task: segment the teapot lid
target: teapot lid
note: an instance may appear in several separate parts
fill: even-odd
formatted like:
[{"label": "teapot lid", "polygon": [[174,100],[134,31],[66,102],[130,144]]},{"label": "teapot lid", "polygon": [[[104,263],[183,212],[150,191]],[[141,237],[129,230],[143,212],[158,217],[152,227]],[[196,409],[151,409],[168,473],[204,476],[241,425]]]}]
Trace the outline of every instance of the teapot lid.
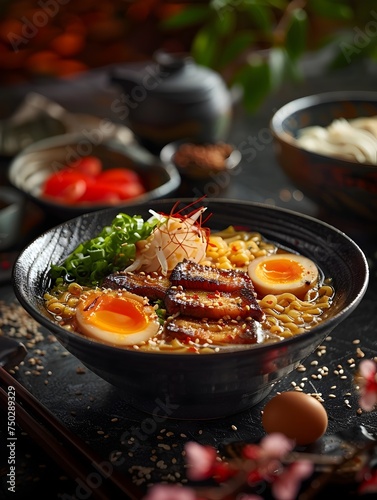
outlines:
[{"label": "teapot lid", "polygon": [[207,97],[207,93],[219,88],[226,89],[225,83],[219,74],[210,69],[195,63],[192,57],[182,54],[173,54],[163,51],[157,51],[154,55],[154,61],[138,68],[137,75],[138,81],[145,87],[148,92],[162,97],[166,95],[169,99],[183,102],[196,101]]}]

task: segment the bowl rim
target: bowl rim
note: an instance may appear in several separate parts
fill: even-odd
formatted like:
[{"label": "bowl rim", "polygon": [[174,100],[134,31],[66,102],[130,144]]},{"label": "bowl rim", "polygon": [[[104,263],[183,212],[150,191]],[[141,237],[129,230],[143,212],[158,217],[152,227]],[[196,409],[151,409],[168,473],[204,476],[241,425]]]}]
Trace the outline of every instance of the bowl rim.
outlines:
[{"label": "bowl rim", "polygon": [[77,214],[82,214],[88,211],[96,211],[114,207],[119,207],[119,208],[137,203],[145,203],[156,198],[162,198],[177,189],[182,181],[178,170],[174,164],[164,164],[158,157],[154,155],[135,141],[130,144],[125,144],[115,137],[105,136],[99,144],[95,144],[89,141],[93,148],[97,146],[102,146],[110,150],[117,152],[126,156],[130,148],[136,148],[143,153],[143,155],[166,172],[168,176],[168,180],[163,184],[141,195],[137,198],[133,198],[129,200],[123,200],[119,203],[114,205],[104,204],[83,203],[71,205],[58,202],[52,199],[46,199],[36,196],[31,192],[24,189],[18,181],[17,175],[17,171],[24,162],[28,155],[50,150],[48,149],[59,148],[75,143],[89,140],[80,132],[74,132],[72,133],[62,134],[39,140],[26,147],[13,158],[8,167],[7,176],[11,185],[20,192],[28,197],[36,203],[45,207],[52,207],[56,210],[61,209],[68,213],[73,217]]},{"label": "bowl rim", "polygon": [[366,167],[369,169],[377,169],[377,165],[369,163],[361,163],[355,162],[339,157],[324,155],[304,148],[300,146],[292,135],[284,131],[282,125],[285,119],[289,118],[294,112],[308,110],[320,104],[336,103],[350,101],[368,102],[373,101],[377,103],[377,92],[373,91],[330,91],[317,94],[312,94],[289,101],[276,110],[272,116],[269,123],[271,132],[276,139],[281,141],[296,149],[311,155],[322,160],[330,160],[335,161],[341,165],[349,168],[357,165],[359,168]]},{"label": "bowl rim", "polygon": [[[262,348],[265,353],[286,347],[310,336],[316,335],[319,341],[323,341],[325,335],[324,328],[327,332],[335,328],[339,315],[346,319],[361,301],[367,290],[370,276],[368,261],[362,249],[353,239],[337,228],[325,222],[308,215],[289,209],[252,201],[221,198],[211,198],[208,203],[218,203],[226,205],[235,204],[244,208],[253,207],[278,214],[284,213],[300,220],[309,222],[324,227],[340,237],[348,241],[359,255],[363,264],[363,283],[357,294],[349,304],[335,315],[318,324],[307,332],[273,343],[254,344],[248,348],[230,350],[225,352],[209,353],[202,353],[198,356],[174,353],[139,351],[110,345],[74,332],[68,331],[58,325],[37,309],[33,307],[19,288],[21,261],[24,255],[40,240],[67,224],[71,224],[77,227],[77,222],[81,219],[93,216],[93,212],[80,215],[72,219],[65,221],[42,233],[21,251],[13,267],[12,280],[14,291],[20,303],[37,321],[41,325],[54,333],[59,340],[72,337],[76,341],[85,346],[95,345],[100,346],[107,353],[126,352],[128,356],[137,356],[146,360],[158,357],[166,360],[174,358],[190,359],[189,363],[200,363],[199,358],[208,359],[232,356],[249,356],[251,351],[259,352]],[[176,203],[192,203],[192,199],[186,198],[181,199],[171,198],[172,199],[153,200],[152,204],[162,203],[172,206]],[[96,216],[104,213],[114,211],[114,207],[95,211]],[[146,207],[146,203],[135,203],[131,208]]]}]

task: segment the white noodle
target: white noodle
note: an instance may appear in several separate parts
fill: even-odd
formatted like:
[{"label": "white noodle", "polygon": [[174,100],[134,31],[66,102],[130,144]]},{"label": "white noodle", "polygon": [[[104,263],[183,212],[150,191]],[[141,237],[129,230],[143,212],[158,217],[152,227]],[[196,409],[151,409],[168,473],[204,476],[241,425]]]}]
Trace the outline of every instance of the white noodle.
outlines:
[{"label": "white noodle", "polygon": [[377,116],[367,118],[360,118],[348,121],[343,118],[335,120],[326,128],[318,126],[312,126],[301,129],[297,141],[299,145],[305,149],[321,154],[339,157],[360,163],[367,163],[377,165]]}]

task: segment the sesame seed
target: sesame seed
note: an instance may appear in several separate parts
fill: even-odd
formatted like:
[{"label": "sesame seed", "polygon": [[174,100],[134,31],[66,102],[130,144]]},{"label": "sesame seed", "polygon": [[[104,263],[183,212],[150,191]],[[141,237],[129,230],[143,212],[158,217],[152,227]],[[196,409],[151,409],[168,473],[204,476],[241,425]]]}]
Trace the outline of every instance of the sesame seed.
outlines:
[{"label": "sesame seed", "polygon": [[171,446],[168,445],[163,443],[159,443],[158,446],[159,447],[167,451],[171,450]]}]

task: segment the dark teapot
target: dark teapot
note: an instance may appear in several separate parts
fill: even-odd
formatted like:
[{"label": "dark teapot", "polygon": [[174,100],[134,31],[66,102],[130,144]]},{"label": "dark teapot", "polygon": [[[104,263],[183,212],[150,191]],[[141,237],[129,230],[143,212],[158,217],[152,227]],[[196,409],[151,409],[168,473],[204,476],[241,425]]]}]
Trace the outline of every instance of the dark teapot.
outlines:
[{"label": "dark teapot", "polygon": [[127,124],[140,142],[151,150],[157,152],[166,144],[181,139],[188,139],[198,142],[215,142],[226,139],[228,133],[232,115],[232,98],[227,86],[219,74],[210,69],[196,64],[191,57],[158,51],[154,56],[154,60],[146,63],[138,63],[117,67],[111,75],[111,81],[121,86],[123,90],[118,99],[113,102],[112,109],[119,119]]}]

